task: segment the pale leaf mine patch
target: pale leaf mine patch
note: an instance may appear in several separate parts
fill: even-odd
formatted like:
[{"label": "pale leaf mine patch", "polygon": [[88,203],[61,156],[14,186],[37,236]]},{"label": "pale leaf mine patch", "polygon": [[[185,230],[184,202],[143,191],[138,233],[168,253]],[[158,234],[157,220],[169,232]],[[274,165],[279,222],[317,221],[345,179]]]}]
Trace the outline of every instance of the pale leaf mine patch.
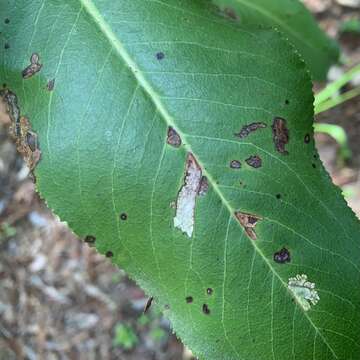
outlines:
[{"label": "pale leaf mine patch", "polygon": [[189,153],[187,157],[185,170],[184,183],[180,190],[178,194],[176,205],[176,215],[174,219],[174,226],[179,229],[190,237],[191,237],[193,232],[194,226],[194,219],[196,202],[196,198],[198,195],[202,180],[202,171],[196,160],[193,155],[194,154]]},{"label": "pale leaf mine patch", "polygon": [[289,278],[288,283],[288,287],[292,292],[295,296],[305,311],[308,311],[311,307],[311,305],[316,305],[320,299],[318,294],[315,288],[315,283],[309,282],[306,274],[296,275],[295,277]]}]

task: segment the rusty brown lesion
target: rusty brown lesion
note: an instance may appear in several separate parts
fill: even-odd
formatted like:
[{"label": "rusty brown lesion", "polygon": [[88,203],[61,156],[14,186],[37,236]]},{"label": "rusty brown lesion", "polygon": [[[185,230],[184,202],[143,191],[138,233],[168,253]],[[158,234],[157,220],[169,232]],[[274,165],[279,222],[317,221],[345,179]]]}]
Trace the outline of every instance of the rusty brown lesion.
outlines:
[{"label": "rusty brown lesion", "polygon": [[234,135],[239,138],[242,139],[246,138],[248,136],[259,129],[266,128],[267,126],[268,125],[262,122],[255,122],[253,123],[247,124],[245,125],[240,129],[239,133],[235,133]]},{"label": "rusty brown lesion", "polygon": [[[176,213],[174,219],[174,226],[179,229],[189,237],[191,237],[193,233],[196,202],[197,197],[199,196],[199,192],[205,190],[205,180],[202,174],[202,170],[200,166],[192,153],[188,153],[186,161],[184,180],[183,184],[179,191],[176,202]],[[201,185],[202,184],[203,188],[201,191]]]},{"label": "rusty brown lesion", "polygon": [[252,240],[256,240],[257,238],[256,231],[255,233],[255,228],[257,224],[263,218],[257,215],[237,211],[236,213],[235,211],[235,216],[240,224],[244,229],[246,233]]},{"label": "rusty brown lesion", "polygon": [[22,71],[22,75],[23,79],[28,79],[30,78],[40,71],[42,67],[42,65],[40,62],[40,58],[38,54],[37,53],[33,53],[30,58],[30,64]]},{"label": "rusty brown lesion", "polygon": [[15,141],[18,152],[23,156],[26,163],[31,172],[35,168],[41,157],[41,151],[40,153],[37,134],[31,130],[31,125],[29,121],[26,117],[20,115],[20,109],[18,103],[17,96],[8,89],[0,90],[0,97],[2,100],[2,110],[3,108],[2,116],[9,118],[9,131],[11,136]]},{"label": "rusty brown lesion", "polygon": [[248,165],[256,169],[260,168],[262,165],[262,160],[259,155],[254,155],[252,156],[251,156],[245,160]]},{"label": "rusty brown lesion", "polygon": [[181,146],[182,142],[180,135],[179,135],[173,127],[169,126],[168,128],[167,137],[167,144],[177,148]]},{"label": "rusty brown lesion", "polygon": [[272,129],[273,135],[273,139],[275,146],[276,150],[280,153],[284,155],[288,155],[288,152],[285,147],[288,144],[289,140],[289,131],[287,127],[287,121],[284,119],[280,117],[276,117],[273,121]]}]

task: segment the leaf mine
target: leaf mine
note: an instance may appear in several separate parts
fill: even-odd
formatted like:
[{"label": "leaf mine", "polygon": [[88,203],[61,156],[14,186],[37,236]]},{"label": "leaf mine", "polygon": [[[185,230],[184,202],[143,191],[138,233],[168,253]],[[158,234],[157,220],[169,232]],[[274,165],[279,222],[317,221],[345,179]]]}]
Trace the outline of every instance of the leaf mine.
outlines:
[{"label": "leaf mine", "polygon": [[243,126],[240,131],[241,132],[237,133],[233,134],[241,139],[246,138],[250,133],[254,132],[259,129],[264,128],[268,127],[267,126],[265,123],[261,122],[253,122],[255,123],[248,124]]},{"label": "leaf mine", "polygon": [[194,225],[194,218],[196,202],[196,198],[198,195],[202,178],[202,171],[195,158],[190,152],[187,157],[185,170],[184,183],[180,190],[178,194],[176,205],[176,215],[174,219],[174,226],[179,229],[190,237],[192,236]]},{"label": "leaf mine", "polygon": [[303,274],[301,275],[297,275],[294,277],[289,278],[288,283],[288,287],[292,292],[305,311],[308,311],[311,307],[311,305],[316,305],[320,299],[319,295],[315,289],[315,283],[308,281],[307,275]]},{"label": "leaf mine", "polygon": [[241,212],[237,211],[236,213],[235,211],[235,215],[240,224],[244,229],[246,233],[252,240],[256,240],[257,238],[256,231],[255,233],[255,228],[259,220],[262,220],[262,218],[256,215]]},{"label": "leaf mine", "polygon": [[276,117],[273,122],[272,129],[273,135],[273,139],[275,146],[276,150],[280,153],[284,155],[288,155],[288,151],[285,149],[285,145],[288,144],[289,140],[289,131],[286,125],[286,120],[282,118],[278,117]]}]

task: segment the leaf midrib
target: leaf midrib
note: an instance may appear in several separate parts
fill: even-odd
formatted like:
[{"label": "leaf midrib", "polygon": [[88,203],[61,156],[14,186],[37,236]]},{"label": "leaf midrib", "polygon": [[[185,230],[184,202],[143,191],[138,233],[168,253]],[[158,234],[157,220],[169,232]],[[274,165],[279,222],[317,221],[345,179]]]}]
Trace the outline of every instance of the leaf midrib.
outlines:
[{"label": "leaf midrib", "polygon": [[[95,5],[91,0],[78,0],[87,13],[97,26],[109,43],[116,51],[117,55],[125,62],[139,84],[148,95],[151,100],[154,104],[158,112],[166,123],[169,126],[173,127],[179,134],[183,141],[184,146],[187,151],[193,153],[212,187],[235,220],[238,225],[240,226],[234,214],[235,210],[230,205],[222,193],[216,182],[213,178],[210,173],[207,172],[201,161],[192,150],[188,140],[186,142],[186,135],[179,130],[175,122],[162,102],[160,97],[144,76],[141,70],[131,57],[117,36],[112,30]],[[255,242],[246,237],[250,242],[263,260],[268,266],[272,272],[286,289],[289,295],[294,298],[296,303],[317,333],[319,334],[324,343],[329,349],[335,358],[338,359],[336,354],[323,335],[303,308],[296,297],[292,294],[287,285],[276,271]]]}]

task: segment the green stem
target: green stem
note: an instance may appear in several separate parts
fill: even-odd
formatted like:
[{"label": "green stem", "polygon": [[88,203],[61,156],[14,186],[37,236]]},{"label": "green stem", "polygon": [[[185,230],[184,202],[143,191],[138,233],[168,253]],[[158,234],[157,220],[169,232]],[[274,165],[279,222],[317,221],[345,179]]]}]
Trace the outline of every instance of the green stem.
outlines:
[{"label": "green stem", "polygon": [[333,82],[328,85],[321,91],[315,96],[315,100],[314,103],[315,107],[319,105],[321,103],[329,99],[346,84],[350,81],[358,74],[360,74],[360,64],[357,65],[350,70],[344,74],[337,80]]},{"label": "green stem", "polygon": [[332,98],[317,104],[315,104],[315,108],[314,110],[316,115],[327,110],[336,106],[357,96],[360,95],[360,87],[356,88]]}]

